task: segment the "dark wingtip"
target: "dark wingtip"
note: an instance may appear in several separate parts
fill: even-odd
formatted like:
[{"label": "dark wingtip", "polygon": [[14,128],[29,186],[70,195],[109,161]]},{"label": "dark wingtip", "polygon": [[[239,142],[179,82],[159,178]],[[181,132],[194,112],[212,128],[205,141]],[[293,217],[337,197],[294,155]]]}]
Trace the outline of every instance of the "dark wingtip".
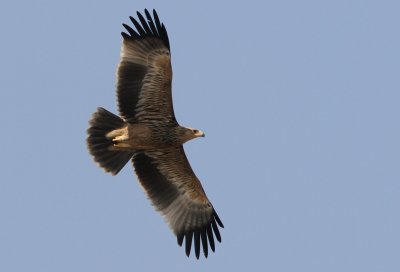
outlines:
[{"label": "dark wingtip", "polygon": [[159,21],[159,18],[157,13],[155,9],[153,9],[153,17],[157,20]]},{"label": "dark wingtip", "polygon": [[[128,25],[123,23],[124,24],[122,24],[125,29],[127,30],[130,35],[130,37],[136,38],[139,37],[139,34]],[[129,37],[127,34],[126,35]]]},{"label": "dark wingtip", "polygon": [[194,236],[195,250],[195,254],[197,259],[199,259],[200,253],[200,232],[201,231],[197,230],[194,232]]},{"label": "dark wingtip", "polygon": [[216,221],[220,227],[224,228],[224,226],[221,220],[215,211],[214,209],[214,217]]},{"label": "dark wingtip", "polygon": [[222,241],[220,233],[216,223],[215,220],[212,220],[211,225],[214,231],[216,237],[219,242],[221,242]]},{"label": "dark wingtip", "polygon": [[207,236],[209,241],[210,247],[213,252],[215,252],[215,244],[213,234],[213,232],[211,228],[211,224],[209,224],[206,228],[207,232]]},{"label": "dark wingtip", "polygon": [[177,237],[177,242],[179,246],[182,246],[184,238],[184,235],[182,234],[178,234]]},{"label": "dark wingtip", "polygon": [[125,39],[129,39],[131,37],[129,35],[124,32],[121,32],[122,37]]},{"label": "dark wingtip", "polygon": [[206,259],[208,256],[208,245],[207,238],[206,229],[204,226],[201,230],[201,240],[203,248],[203,252]]},{"label": "dark wingtip", "polygon": [[122,34],[125,39],[131,38],[135,40],[136,39],[141,39],[147,37],[157,37],[161,39],[166,47],[170,50],[170,45],[168,35],[165,27],[163,23],[161,23],[157,13],[155,9],[153,9],[153,19],[148,10],[144,8],[144,13],[147,19],[138,11],[136,12],[138,19],[137,21],[133,16],[128,16],[137,30],[135,31],[131,28],[134,34],[127,28],[125,24],[123,24],[131,36]]},{"label": "dark wingtip", "polygon": [[190,255],[191,247],[192,242],[193,232],[190,232],[184,236],[186,237],[185,240],[186,240],[185,249],[187,257],[191,256]]},{"label": "dark wingtip", "polygon": [[196,258],[199,259],[200,255],[201,247],[202,247],[205,258],[209,257],[208,256],[208,245],[214,253],[215,251],[215,243],[214,236],[217,241],[221,243],[222,241],[221,235],[218,226],[223,228],[224,226],[221,220],[218,215],[214,212],[213,216],[210,222],[206,225],[189,230],[182,233],[177,233],[177,241],[179,246],[182,246],[184,238],[186,240],[185,245],[185,251],[188,258],[190,255],[192,244],[194,245],[194,250]]}]

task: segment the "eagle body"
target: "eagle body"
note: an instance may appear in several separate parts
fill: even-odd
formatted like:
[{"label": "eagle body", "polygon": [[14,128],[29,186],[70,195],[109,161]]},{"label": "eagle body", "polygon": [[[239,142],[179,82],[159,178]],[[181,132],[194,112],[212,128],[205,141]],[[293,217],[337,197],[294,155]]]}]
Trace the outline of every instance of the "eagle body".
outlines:
[{"label": "eagle body", "polygon": [[175,146],[180,146],[192,139],[198,137],[204,137],[204,133],[202,131],[188,128],[177,125],[170,126],[166,126],[162,123],[150,124],[152,125],[140,123],[132,124],[128,123],[125,127],[113,130],[106,134],[106,138],[111,139],[114,144],[110,148],[111,150],[120,151],[148,150],[165,148]]},{"label": "eagle body", "polygon": [[215,252],[215,242],[214,237],[221,243],[219,227],[224,227],[199,180],[194,173],[184,152],[183,144],[192,139],[205,136],[201,130],[180,126],[175,117],[172,100],[172,72],[170,46],[167,32],[164,24],[160,22],[157,13],[153,9],[153,16],[145,9],[145,16],[137,12],[139,21],[134,18],[130,17],[135,29],[123,23],[127,33],[121,32],[123,38],[120,61],[117,68],[117,82],[116,87],[119,116],[99,107],[90,120],[87,132],[87,146],[96,163],[107,172],[116,175],[131,160],[138,179],[148,197],[156,210],[160,212],[175,235],[180,246],[185,242],[185,250],[189,257],[193,241],[196,258],[199,258],[201,245],[206,258],[208,254],[208,247]]}]

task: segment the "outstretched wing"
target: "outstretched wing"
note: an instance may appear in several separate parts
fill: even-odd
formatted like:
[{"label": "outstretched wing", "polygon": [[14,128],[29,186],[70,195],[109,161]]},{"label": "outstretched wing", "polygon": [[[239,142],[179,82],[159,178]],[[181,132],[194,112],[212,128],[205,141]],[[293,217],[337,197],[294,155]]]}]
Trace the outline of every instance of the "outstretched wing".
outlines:
[{"label": "outstretched wing", "polygon": [[173,109],[171,89],[172,73],[169,42],[167,32],[165,26],[161,23],[155,10],[153,10],[153,19],[149,12],[145,10],[146,19],[137,11],[139,22],[131,16],[130,18],[136,30],[125,24],[123,25],[128,33],[122,32],[123,40],[120,62],[117,71],[117,94],[118,106],[121,116],[127,121],[132,123],[143,122],[161,121],[165,122],[176,121]]},{"label": "outstretched wing", "polygon": [[200,248],[200,244],[202,244],[204,255],[208,257],[208,243],[213,251],[215,251],[214,235],[220,243],[221,239],[217,224],[221,227],[224,227],[222,223],[205,193],[198,178],[195,175],[187,159],[182,146],[156,150],[139,152],[134,155],[133,162],[139,180],[155,208],[162,214],[177,237],[178,243],[181,246],[185,238],[186,255],[190,255],[192,240],[194,240],[194,246],[196,257],[199,258]]}]

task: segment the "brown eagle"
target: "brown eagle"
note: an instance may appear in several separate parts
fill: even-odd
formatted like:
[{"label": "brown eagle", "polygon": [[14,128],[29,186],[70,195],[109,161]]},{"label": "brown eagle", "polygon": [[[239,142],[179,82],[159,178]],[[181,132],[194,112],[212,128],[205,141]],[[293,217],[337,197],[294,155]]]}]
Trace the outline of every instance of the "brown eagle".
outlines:
[{"label": "brown eagle", "polygon": [[185,238],[186,253],[189,257],[193,240],[196,257],[199,258],[201,243],[205,257],[208,257],[208,245],[215,252],[214,236],[221,243],[218,226],[223,227],[222,223],[205,193],[199,180],[193,171],[187,159],[182,145],[189,140],[199,137],[204,137],[204,133],[200,130],[180,126],[175,117],[173,107],[171,89],[172,75],[170,46],[166,28],[160,21],[157,13],[153,9],[153,18],[145,8],[145,17],[137,11],[138,20],[130,18],[136,30],[123,23],[127,33],[121,32],[123,39],[120,62],[117,69],[117,98],[120,117],[102,108],[98,108],[89,122],[87,142],[88,148],[95,161],[107,172],[116,175],[128,161],[132,160],[136,173],[141,184],[155,208],[162,214],[169,226],[177,237],[178,245],[182,245]]}]

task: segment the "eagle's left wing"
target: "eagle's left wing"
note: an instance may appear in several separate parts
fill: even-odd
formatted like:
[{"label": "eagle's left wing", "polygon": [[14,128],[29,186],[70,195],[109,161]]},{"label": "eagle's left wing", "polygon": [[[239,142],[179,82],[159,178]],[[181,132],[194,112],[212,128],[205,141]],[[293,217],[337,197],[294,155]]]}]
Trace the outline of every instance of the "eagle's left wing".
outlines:
[{"label": "eagle's left wing", "polygon": [[161,23],[155,10],[153,10],[153,18],[146,9],[145,12],[146,19],[141,13],[137,12],[139,21],[132,17],[130,18],[136,30],[125,24],[122,25],[126,28],[127,33],[122,32],[123,40],[121,51],[121,57],[117,72],[117,93],[118,107],[121,114],[125,121],[132,123],[143,123],[157,121],[176,123],[173,107],[171,90],[172,72],[169,40],[165,25]]},{"label": "eagle's left wing", "polygon": [[221,239],[217,224],[221,227],[224,227],[222,223],[205,193],[198,178],[195,175],[187,159],[182,146],[148,151],[148,150],[135,153],[133,159],[133,163],[140,182],[155,208],[162,214],[177,237],[178,243],[181,246],[185,237],[185,243],[187,257],[190,254],[193,236],[194,238],[194,246],[196,257],[199,258],[200,248],[200,244],[202,244],[204,254],[207,258],[208,252],[208,243],[213,251],[215,250],[214,235],[220,243]]}]

